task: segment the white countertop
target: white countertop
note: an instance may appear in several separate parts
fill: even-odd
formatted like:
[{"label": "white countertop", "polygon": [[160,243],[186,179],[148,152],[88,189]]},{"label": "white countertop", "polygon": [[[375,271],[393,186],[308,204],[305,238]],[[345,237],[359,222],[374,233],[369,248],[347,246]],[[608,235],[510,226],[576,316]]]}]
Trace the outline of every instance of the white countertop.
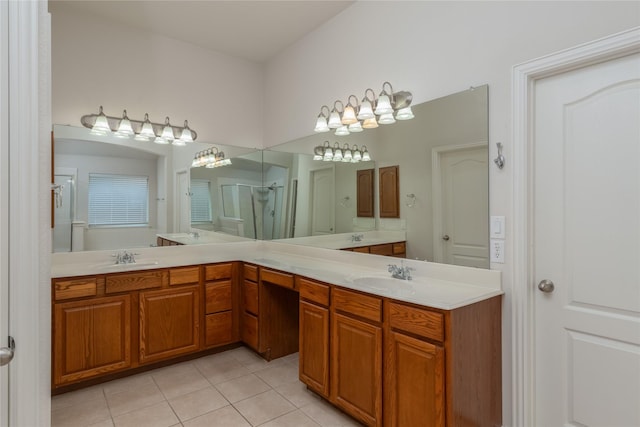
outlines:
[{"label": "white countertop", "polygon": [[[101,274],[231,261],[243,261],[299,275],[352,289],[411,303],[449,310],[503,294],[501,287],[501,275],[499,271],[448,265],[313,247],[301,246],[278,242],[251,241],[219,244],[205,244],[149,248],[139,248],[135,264],[114,265],[113,251],[100,251],[52,254],[52,278]],[[387,270],[387,265],[402,263],[412,268],[413,280],[407,281],[391,278]]]},{"label": "white countertop", "polygon": [[[406,241],[406,232],[401,230],[399,231],[375,230],[371,231],[343,233],[284,239],[279,239],[278,242],[330,249],[347,249],[359,247],[390,243]],[[352,236],[361,236],[361,240],[357,241],[353,241]]]},{"label": "white countertop", "polygon": [[172,233],[156,234],[156,236],[185,245],[194,245],[218,243],[238,242],[245,241],[253,241],[253,239],[222,233],[211,231],[207,231],[195,230],[195,232],[189,233]]}]

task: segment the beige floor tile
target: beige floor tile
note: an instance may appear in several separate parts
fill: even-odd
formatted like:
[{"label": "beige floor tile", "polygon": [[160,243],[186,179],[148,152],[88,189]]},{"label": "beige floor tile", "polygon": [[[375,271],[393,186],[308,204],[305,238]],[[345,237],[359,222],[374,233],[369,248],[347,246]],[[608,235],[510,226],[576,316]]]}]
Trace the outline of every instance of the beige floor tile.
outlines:
[{"label": "beige floor tile", "polygon": [[114,426],[112,418],[110,418],[109,419],[93,424],[91,424],[87,427],[114,427]]},{"label": "beige floor tile", "polygon": [[210,383],[215,384],[252,373],[236,360],[231,358],[204,357],[195,361],[195,366]]},{"label": "beige floor tile", "polygon": [[275,388],[276,391],[297,407],[299,408],[320,399],[316,394],[308,390],[305,384],[299,381],[288,383]]},{"label": "beige floor tile", "polygon": [[225,382],[219,383],[215,386],[224,396],[229,402],[234,403],[269,390],[272,388],[254,374],[250,374],[245,376],[236,378]]},{"label": "beige floor tile", "polygon": [[273,390],[271,390],[249,398],[234,404],[235,408],[254,426],[267,422],[287,413],[294,411],[297,408]]},{"label": "beige floor tile", "polygon": [[114,417],[114,423],[116,427],[170,427],[180,422],[167,402],[162,402],[151,406]]},{"label": "beige floor tile", "polygon": [[299,409],[323,427],[350,427],[361,426],[361,424],[331,405],[320,399],[317,400]]},{"label": "beige floor tile", "polygon": [[111,394],[107,396],[107,400],[112,417],[115,417],[125,413],[144,408],[165,400],[164,396],[156,384],[151,382],[120,392]]},{"label": "beige floor tile", "polygon": [[169,399],[209,387],[210,383],[206,379],[192,363],[188,365],[180,366],[173,370],[164,369],[158,372],[152,372],[151,374],[154,380],[166,398]]},{"label": "beige floor tile", "polygon": [[252,427],[243,416],[232,406],[227,406],[183,423],[184,427]]},{"label": "beige floor tile", "polygon": [[177,397],[169,400],[169,403],[181,421],[185,421],[215,410],[223,407],[229,405],[229,403],[220,392],[211,386],[210,387]]},{"label": "beige floor tile", "polygon": [[299,353],[297,352],[283,357],[281,359],[288,363],[294,364],[297,366],[298,366],[299,360]]},{"label": "beige floor tile", "polygon": [[103,389],[106,396],[108,396],[124,391],[132,390],[142,386],[152,384],[153,380],[149,373],[144,373],[111,381],[103,384]]},{"label": "beige floor tile", "polygon": [[51,418],[51,423],[52,427],[59,427],[86,426],[110,419],[111,415],[106,401],[104,397],[90,400],[89,400],[69,406],[62,407],[52,411]]},{"label": "beige floor tile", "polygon": [[300,410],[295,411],[287,414],[277,418],[264,424],[261,424],[260,427],[320,427],[320,425],[315,422]]},{"label": "beige floor tile", "polygon": [[272,360],[268,361],[256,354],[252,353],[251,354],[243,356],[241,360],[238,360],[241,364],[251,372],[254,372],[268,368],[285,365],[286,361],[282,358]]},{"label": "beige floor tile", "polygon": [[58,395],[51,398],[51,405],[52,411],[57,409],[74,405],[91,400],[102,398],[104,399],[104,395],[102,387],[101,385],[91,387]]},{"label": "beige floor tile", "polygon": [[286,363],[282,365],[268,368],[255,372],[255,374],[272,387],[275,388],[285,384],[295,382],[299,380],[299,376],[298,367]]}]

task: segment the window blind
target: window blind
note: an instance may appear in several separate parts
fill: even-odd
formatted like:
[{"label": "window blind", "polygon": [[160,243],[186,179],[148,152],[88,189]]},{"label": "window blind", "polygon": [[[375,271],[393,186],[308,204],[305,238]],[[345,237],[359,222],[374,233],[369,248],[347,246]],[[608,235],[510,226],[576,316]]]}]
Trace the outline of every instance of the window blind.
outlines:
[{"label": "window blind", "polygon": [[191,180],[191,219],[192,223],[201,223],[212,222],[212,208],[211,204],[210,181],[206,180],[195,180]]},{"label": "window blind", "polygon": [[89,174],[89,190],[88,221],[90,226],[148,225],[148,203],[149,199],[148,188],[148,177],[106,174]]}]

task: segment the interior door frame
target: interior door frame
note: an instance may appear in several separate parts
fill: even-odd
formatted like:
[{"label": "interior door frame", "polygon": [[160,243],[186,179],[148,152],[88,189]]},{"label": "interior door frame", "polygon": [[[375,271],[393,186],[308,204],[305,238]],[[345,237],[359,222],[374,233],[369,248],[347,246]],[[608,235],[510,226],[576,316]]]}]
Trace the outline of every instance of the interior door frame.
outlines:
[{"label": "interior door frame", "polygon": [[443,220],[442,209],[443,205],[442,178],[442,170],[441,163],[443,155],[453,152],[466,150],[470,149],[486,147],[488,152],[488,141],[477,142],[453,145],[444,145],[432,148],[432,203],[433,227],[433,252],[434,258],[433,262],[442,263],[444,259],[444,245],[441,238],[436,238],[436,236],[442,236],[443,230]]},{"label": "interior door frame", "polygon": [[[179,192],[180,188],[180,180],[179,176],[184,173],[186,179],[189,184],[187,187],[190,193],[190,169],[186,168],[182,168],[180,169],[176,169],[174,175],[174,200],[175,198],[173,209],[174,207],[173,217],[174,221],[173,228],[173,232],[176,233],[180,232],[180,220],[181,218],[179,214],[181,208],[182,196]],[[191,222],[190,207],[189,209],[189,225]]]},{"label": "interior door frame", "polygon": [[512,365],[514,374],[512,380],[512,400],[513,414],[512,425],[535,425],[535,379],[534,340],[535,314],[533,305],[535,288],[534,279],[533,241],[534,207],[533,202],[534,166],[533,162],[534,144],[533,132],[534,126],[534,102],[535,88],[537,80],[605,61],[640,52],[640,27],[632,29],[517,65],[513,68],[512,77],[513,151],[512,155],[513,173],[512,198],[513,216],[513,251],[512,328]]}]

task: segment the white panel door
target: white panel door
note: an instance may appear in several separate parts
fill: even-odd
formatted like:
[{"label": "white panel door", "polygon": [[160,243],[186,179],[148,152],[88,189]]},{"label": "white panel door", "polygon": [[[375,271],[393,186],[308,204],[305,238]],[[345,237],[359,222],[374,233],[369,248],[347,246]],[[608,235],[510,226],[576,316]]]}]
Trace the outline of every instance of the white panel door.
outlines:
[{"label": "white panel door", "polygon": [[325,235],[334,233],[335,219],[334,203],[335,197],[334,170],[332,168],[317,170],[312,172],[312,235]]},{"label": "white panel door", "polygon": [[636,54],[538,80],[535,87],[534,168],[534,247],[535,285],[544,280],[553,281],[554,291],[537,290],[534,298],[535,338],[535,426],[640,426],[640,56]]},{"label": "white panel door", "polygon": [[435,261],[456,265],[489,268],[488,229],[489,217],[488,210],[488,175],[487,171],[488,153],[486,144],[472,144],[467,147],[445,147],[434,149],[432,154],[434,161],[434,174],[438,174],[433,181],[438,188],[434,188],[434,247]]},{"label": "white panel door", "polygon": [[182,233],[188,233],[191,229],[191,198],[189,174],[185,171],[178,171],[176,174],[176,200],[177,204],[176,209],[176,220],[177,226],[175,232]]}]

